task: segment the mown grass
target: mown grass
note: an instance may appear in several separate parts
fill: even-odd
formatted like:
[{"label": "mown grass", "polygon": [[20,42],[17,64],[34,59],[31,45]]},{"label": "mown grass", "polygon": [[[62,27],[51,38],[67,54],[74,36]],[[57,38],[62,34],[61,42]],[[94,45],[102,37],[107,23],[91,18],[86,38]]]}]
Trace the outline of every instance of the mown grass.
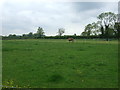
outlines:
[{"label": "mown grass", "polygon": [[118,80],[118,52],[117,41],[111,41],[89,40],[77,40],[73,43],[69,43],[68,41],[64,40],[47,39],[37,40],[32,39],[30,40],[5,40],[4,39],[2,48],[3,54],[2,59],[3,57],[3,81],[2,81],[4,86],[22,87],[43,88],[107,88],[105,87],[114,88],[119,86],[117,86]]}]

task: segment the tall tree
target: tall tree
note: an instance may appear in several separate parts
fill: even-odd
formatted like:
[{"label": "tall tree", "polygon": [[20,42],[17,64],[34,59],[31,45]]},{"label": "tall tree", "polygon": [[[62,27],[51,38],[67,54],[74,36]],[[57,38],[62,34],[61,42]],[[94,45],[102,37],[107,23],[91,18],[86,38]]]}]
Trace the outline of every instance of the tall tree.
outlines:
[{"label": "tall tree", "polygon": [[61,36],[62,36],[63,33],[65,33],[65,29],[63,28],[59,28],[58,31],[58,35]]},{"label": "tall tree", "polygon": [[100,20],[101,30],[102,35],[105,36],[107,41],[108,41],[109,36],[109,32],[111,25],[114,25],[117,20],[117,15],[111,12],[104,12],[106,13],[101,13],[97,18]]},{"label": "tall tree", "polygon": [[38,27],[37,32],[36,34],[39,39],[40,37],[44,36],[44,32],[45,33],[43,29],[44,28]]},{"label": "tall tree", "polygon": [[84,36],[89,36],[93,35],[96,36],[100,34],[100,27],[98,22],[94,22],[91,24],[87,24],[89,25],[85,26],[84,33],[83,31],[81,35]]},{"label": "tall tree", "polygon": [[98,22],[93,22],[92,25],[92,29],[91,27],[92,31],[92,35],[96,35],[95,36],[99,35],[100,31],[100,25],[99,27]]},{"label": "tall tree", "polygon": [[84,32],[82,34],[85,36],[90,36],[92,33],[92,27],[93,29],[92,24],[87,24],[89,25],[85,26]]},{"label": "tall tree", "polygon": [[116,22],[114,26],[114,32],[117,38],[119,39],[120,37],[120,22]]},{"label": "tall tree", "polygon": [[100,36],[104,37],[104,33],[105,31],[103,26],[101,22],[102,21],[97,21],[97,25],[101,28],[99,28],[100,32]]},{"label": "tall tree", "polygon": [[81,36],[87,36],[87,32],[83,31],[81,34]]}]

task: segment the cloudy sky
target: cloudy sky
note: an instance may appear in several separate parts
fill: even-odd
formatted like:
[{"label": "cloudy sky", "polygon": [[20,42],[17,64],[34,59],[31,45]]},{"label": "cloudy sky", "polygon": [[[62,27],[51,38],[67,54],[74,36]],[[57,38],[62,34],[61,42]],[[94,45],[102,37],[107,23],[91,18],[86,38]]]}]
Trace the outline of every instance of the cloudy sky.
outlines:
[{"label": "cloudy sky", "polygon": [[112,12],[117,13],[118,11],[118,6],[117,2],[51,2],[45,1],[47,2],[42,2],[39,0],[5,0],[3,4],[2,5],[2,35],[6,35],[13,34],[21,35],[25,33],[33,32],[34,33],[36,32],[38,27],[42,27],[44,29],[45,33],[45,35],[57,35],[58,28],[65,28],[65,32],[64,35],[72,35],[75,33],[79,36],[84,29],[85,25],[97,21],[97,18],[96,18],[100,13],[105,12]]}]

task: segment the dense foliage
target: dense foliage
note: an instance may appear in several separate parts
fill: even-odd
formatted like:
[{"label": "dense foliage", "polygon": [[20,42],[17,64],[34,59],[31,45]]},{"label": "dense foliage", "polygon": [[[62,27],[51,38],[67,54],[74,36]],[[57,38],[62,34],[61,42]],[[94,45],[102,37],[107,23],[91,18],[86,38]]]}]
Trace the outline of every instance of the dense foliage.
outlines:
[{"label": "dense foliage", "polygon": [[104,12],[106,13],[102,13],[97,17],[98,19],[98,21],[96,22],[91,23],[93,24],[87,24],[89,25],[85,26],[85,28],[81,35],[84,36],[90,36],[95,35],[93,36],[98,36],[106,38],[107,41],[110,37],[115,37],[119,39],[120,34],[119,36],[120,30],[119,32],[120,28],[120,22],[118,20],[118,15],[111,12]]}]

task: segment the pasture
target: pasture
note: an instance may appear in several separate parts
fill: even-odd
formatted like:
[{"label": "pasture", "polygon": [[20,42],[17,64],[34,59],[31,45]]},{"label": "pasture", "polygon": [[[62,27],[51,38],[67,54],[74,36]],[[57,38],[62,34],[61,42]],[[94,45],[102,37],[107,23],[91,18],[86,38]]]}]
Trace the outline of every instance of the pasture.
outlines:
[{"label": "pasture", "polygon": [[0,37],[0,90],[2,86],[2,41]]},{"label": "pasture", "polygon": [[29,88],[117,88],[118,82],[118,43],[117,41],[113,41],[91,40],[75,40],[75,42],[68,42],[67,40],[43,39],[30,39],[28,40],[3,40],[2,43],[3,44],[2,49],[2,64],[3,68],[2,75],[2,82],[4,86],[16,87]]}]

